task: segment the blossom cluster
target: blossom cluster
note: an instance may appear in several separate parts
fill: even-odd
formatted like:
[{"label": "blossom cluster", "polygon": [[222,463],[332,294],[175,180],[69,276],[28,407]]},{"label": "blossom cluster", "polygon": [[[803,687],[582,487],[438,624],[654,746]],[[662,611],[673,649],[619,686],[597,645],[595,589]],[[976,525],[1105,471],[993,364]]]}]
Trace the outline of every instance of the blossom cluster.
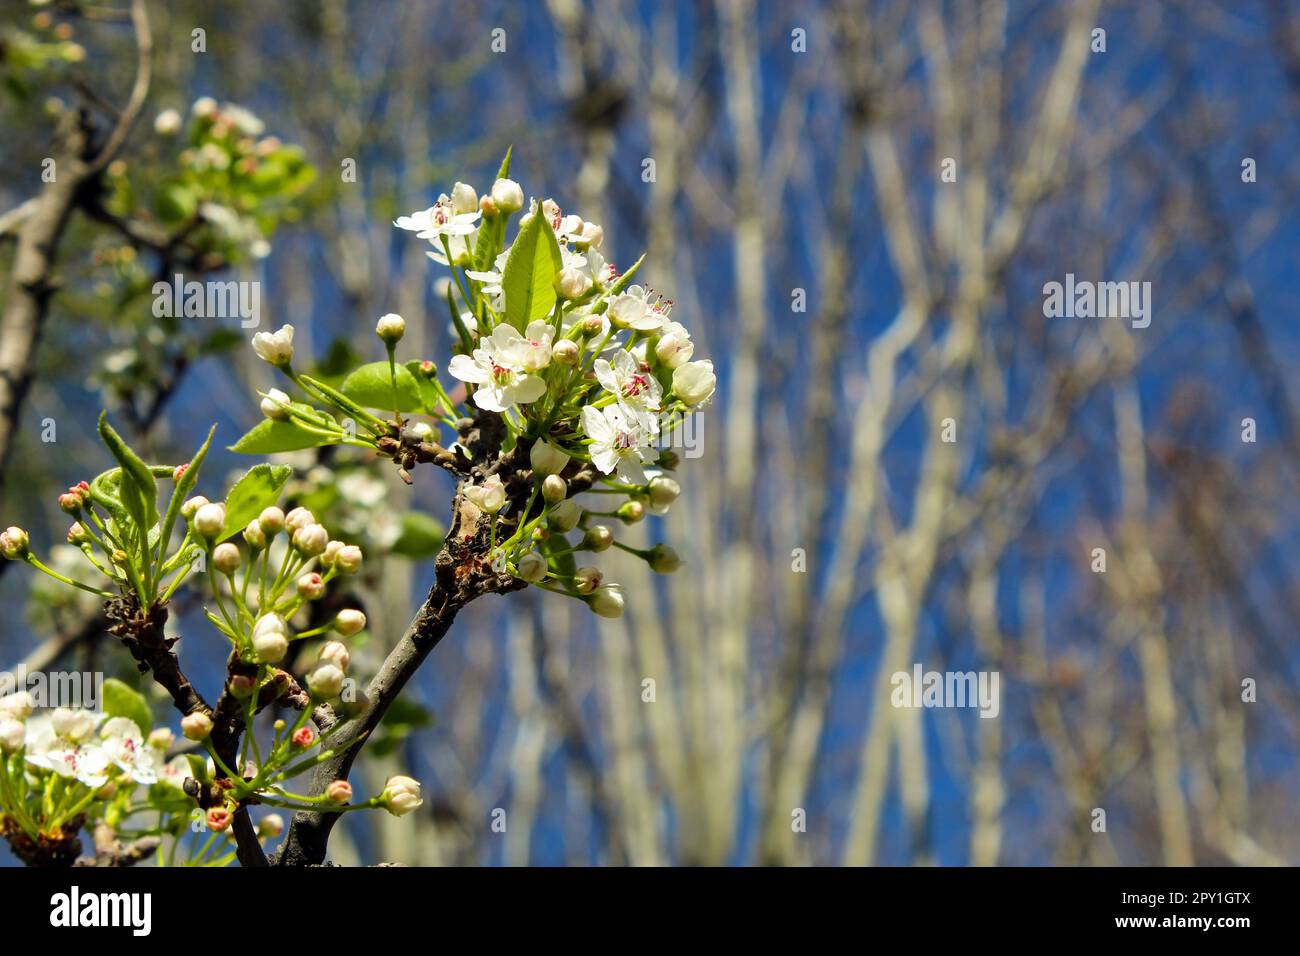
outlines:
[{"label": "blossom cluster", "polygon": [[[366,446],[399,464],[403,478],[415,463],[435,463],[463,478],[460,494],[491,520],[490,548],[493,566],[529,583],[580,599],[602,616],[619,616],[624,604],[621,590],[593,566],[576,567],[574,553],[618,547],[644,558],[656,572],[673,572],[681,562],[667,544],[641,550],[622,545],[602,516],[630,524],[667,509],[681,489],[670,473],[679,461],[665,446],[688,416],[709,403],[718,384],[711,361],[695,358],[695,344],[667,297],[632,281],[642,261],[621,272],[604,256],[605,228],[565,211],[552,199],[525,201],[524,191],[509,175],[509,156],[486,194],[460,181],[430,207],[396,219],[395,225],[430,243],[429,257],[452,272],[445,290],[455,344],[446,372],[461,384],[450,390],[439,381],[433,361],[396,362],[395,350],[405,333],[405,319],[393,313],[380,317],[375,329],[389,360],[361,367],[335,388],[294,368],[293,325],[253,336],[257,355],[280,370],[306,395],[302,402],[275,388],[263,394],[262,410],[267,420],[243,438],[235,450],[263,452],[325,444]],[[526,451],[532,491],[513,503],[507,476],[493,463],[479,460],[464,438],[467,424],[483,413],[499,416],[507,434],[499,452]],[[575,501],[583,493],[610,494],[623,499],[602,510]],[[513,241],[507,242],[508,220],[522,212]],[[498,540],[498,519],[510,532]],[[575,529],[582,536],[573,542],[564,537]]]}]

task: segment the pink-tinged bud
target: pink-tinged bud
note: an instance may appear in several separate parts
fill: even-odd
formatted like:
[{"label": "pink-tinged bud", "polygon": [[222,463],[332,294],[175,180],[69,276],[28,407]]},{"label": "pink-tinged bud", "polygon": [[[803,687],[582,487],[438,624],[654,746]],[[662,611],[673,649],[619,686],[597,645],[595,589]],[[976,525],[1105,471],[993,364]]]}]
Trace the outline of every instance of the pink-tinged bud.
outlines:
[{"label": "pink-tinged bud", "polygon": [[25,557],[29,549],[29,537],[25,530],[15,526],[9,526],[0,536],[0,553],[5,559],[14,560]]},{"label": "pink-tinged bud", "polygon": [[592,595],[589,602],[590,607],[597,615],[607,618],[617,618],[622,616],[624,610],[625,602],[621,587],[615,583],[598,588]]},{"label": "pink-tinged bud", "polygon": [[307,557],[314,557],[323,553],[328,543],[329,538],[327,530],[320,524],[310,524],[297,530],[293,534],[292,542],[295,549]]},{"label": "pink-tinged bud", "polygon": [[548,571],[547,560],[535,551],[530,551],[521,557],[517,564],[518,575],[521,579],[530,583],[537,583],[545,579]]},{"label": "pink-tinged bud", "polygon": [[314,572],[310,572],[300,576],[297,580],[296,589],[298,595],[309,601],[318,599],[325,594],[325,584],[321,574]]},{"label": "pink-tinged bud", "polygon": [[490,218],[496,216],[499,211],[497,206],[490,196],[486,195],[480,198],[479,207],[480,211],[485,218]]},{"label": "pink-tinged bud", "polygon": [[552,347],[552,360],[562,366],[571,367],[577,364],[581,354],[581,350],[576,342],[569,339],[561,339]]},{"label": "pink-tinged bud", "polygon": [[350,662],[350,653],[346,645],[338,641],[330,641],[321,647],[319,654],[319,662],[332,664],[344,671],[348,669]]},{"label": "pink-tinged bud", "polygon": [[210,540],[220,534],[225,524],[226,510],[224,504],[208,503],[199,508],[194,514],[194,529],[202,537]]},{"label": "pink-tinged bud", "polygon": [[392,777],[388,780],[381,798],[385,808],[395,816],[402,816],[413,811],[422,805],[420,784],[412,778],[400,775]]},{"label": "pink-tinged bud", "polygon": [[339,550],[335,558],[335,565],[341,573],[354,574],[360,569],[363,559],[362,549],[355,545],[346,545]]},{"label": "pink-tinged bud", "polygon": [[90,535],[86,528],[79,522],[71,525],[67,534],[67,543],[79,546],[90,541]]},{"label": "pink-tinged bud", "polygon": [[344,637],[352,636],[364,629],[366,625],[366,617],[364,613],[355,609],[346,609],[339,612],[334,623],[334,629]]},{"label": "pink-tinged bud", "polygon": [[556,505],[567,497],[567,482],[557,474],[551,474],[546,477],[542,484],[542,494],[547,504]]},{"label": "pink-tinged bud", "polygon": [[328,786],[326,792],[326,796],[329,801],[338,804],[347,804],[351,799],[353,791],[350,782],[343,780],[334,780]]},{"label": "pink-tinged bud", "polygon": [[217,546],[214,550],[212,559],[215,570],[223,574],[232,574],[240,567],[242,559],[239,551],[236,545],[227,542]]},{"label": "pink-tinged bud", "polygon": [[173,470],[172,479],[174,484],[179,484],[189,467],[189,463],[184,463],[179,465]]},{"label": "pink-tinged bud", "polygon": [[603,583],[603,573],[597,568],[590,566],[586,566],[576,570],[574,579],[575,589],[582,594],[590,594]]},{"label": "pink-tinged bud", "polygon": [[64,512],[70,515],[77,515],[81,511],[84,502],[80,494],[70,491],[59,496],[58,501],[59,508]]},{"label": "pink-tinged bud", "polygon": [[310,726],[304,726],[295,731],[291,739],[294,746],[301,748],[305,748],[311,745],[315,738],[315,731]]},{"label": "pink-tinged bud", "polygon": [[234,696],[240,699],[245,699],[251,695],[257,688],[257,682],[255,678],[249,675],[239,674],[230,678],[229,684],[231,692]]},{"label": "pink-tinged bud", "polygon": [[280,508],[273,506],[263,510],[258,519],[258,523],[264,533],[269,537],[273,537],[286,527],[286,516]]},{"label": "pink-tinged bud", "polygon": [[611,529],[605,525],[594,525],[587,529],[580,546],[582,550],[598,553],[606,550],[613,544],[614,535]]},{"label": "pink-tinged bud", "polygon": [[306,526],[317,523],[311,511],[303,507],[295,507],[285,516],[283,526],[288,532],[292,533]]},{"label": "pink-tinged bud", "polygon": [[184,736],[188,739],[196,741],[205,740],[211,733],[213,725],[211,718],[206,712],[196,711],[185,716],[181,721],[181,729]]},{"label": "pink-tinged bud", "polygon": [[206,819],[207,824],[210,829],[218,832],[226,830],[231,824],[233,817],[231,812],[223,807],[213,807],[208,810]]},{"label": "pink-tinged bud", "polygon": [[194,517],[199,509],[205,505],[209,504],[209,500],[203,496],[195,496],[186,500],[183,504],[180,512],[182,516],[187,519]]},{"label": "pink-tinged bud", "polygon": [[431,360],[426,359],[421,361],[419,365],[420,373],[425,377],[431,379],[437,375],[437,364]]}]

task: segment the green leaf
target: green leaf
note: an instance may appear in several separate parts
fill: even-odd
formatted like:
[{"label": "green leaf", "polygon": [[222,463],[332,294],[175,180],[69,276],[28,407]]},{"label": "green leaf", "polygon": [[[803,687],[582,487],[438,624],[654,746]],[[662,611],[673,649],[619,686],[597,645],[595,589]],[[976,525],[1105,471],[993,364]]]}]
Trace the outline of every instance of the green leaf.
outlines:
[{"label": "green leaf", "polygon": [[103,682],[102,691],[103,712],[110,716],[126,717],[134,721],[144,735],[148,735],[152,726],[152,712],[144,696],[123,682],[115,678],[108,678]]},{"label": "green leaf", "polygon": [[305,375],[299,375],[299,381],[312,390],[318,392],[328,401],[333,404],[341,411],[358,420],[358,424],[365,422],[375,425],[382,426],[382,422],[359,405],[346,395],[323,382]]},{"label": "green leaf", "polygon": [[555,305],[556,295],[553,282],[563,263],[557,241],[548,221],[539,207],[519,232],[510,250],[504,270],[505,320],[522,333],[530,322],[545,317]]},{"label": "green leaf", "polygon": [[180,480],[175,485],[162,526],[159,538],[164,546],[159,555],[160,565],[174,525],[184,501],[196,484],[198,474],[211,443],[217,427],[214,423],[203,443],[193,456]]},{"label": "green leaf", "polygon": [[508,146],[508,147],[498,171],[496,178],[499,179],[508,177],[512,155],[513,145]]},{"label": "green leaf", "polygon": [[562,535],[553,535],[539,542],[540,551],[547,557],[550,567],[559,575],[570,577],[576,573],[576,561],[572,552],[557,555],[552,553],[569,547],[568,543]]},{"label": "green leaf", "polygon": [[334,444],[337,439],[333,436],[312,431],[292,421],[264,419],[228,449],[240,454],[261,455],[311,448]]},{"label": "green leaf", "polygon": [[122,467],[121,498],[123,506],[139,527],[141,543],[145,541],[149,529],[158,522],[156,481],[150,469],[107,422],[106,412],[102,412],[99,421],[99,432],[103,441]]},{"label": "green leaf", "polygon": [[210,780],[207,764],[207,759],[202,755],[188,752],[185,756],[190,765],[192,778],[201,783],[208,783]]},{"label": "green leaf", "polygon": [[403,412],[423,412],[437,405],[437,393],[431,382],[420,372],[418,360],[396,365],[397,402],[395,406],[392,380],[388,361],[367,363],[351,372],[339,386],[341,392],[364,407]]},{"label": "green leaf", "polygon": [[401,518],[401,530],[398,538],[391,548],[392,553],[415,559],[422,559],[434,555],[441,546],[445,533],[442,524],[432,517],[421,512],[408,512]]},{"label": "green leaf", "polygon": [[248,470],[235,484],[226,499],[226,521],[218,541],[223,541],[240,532],[266,508],[277,503],[281,490],[293,471],[287,465],[273,466],[267,464],[259,464]]}]

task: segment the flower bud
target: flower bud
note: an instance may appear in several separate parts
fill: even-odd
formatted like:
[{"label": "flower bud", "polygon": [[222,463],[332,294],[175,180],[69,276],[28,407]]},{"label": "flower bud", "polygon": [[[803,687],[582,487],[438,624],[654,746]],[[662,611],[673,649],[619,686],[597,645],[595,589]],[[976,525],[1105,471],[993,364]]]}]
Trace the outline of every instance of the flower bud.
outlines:
[{"label": "flower bud", "polygon": [[585,336],[590,338],[602,332],[605,327],[601,315],[589,315],[581,321],[579,328],[581,333]]},{"label": "flower bud", "polygon": [[351,784],[345,780],[333,780],[327,787],[325,795],[330,802],[338,804],[345,804],[349,802],[353,792]]},{"label": "flower bud", "polygon": [[183,717],[180,723],[182,734],[188,739],[196,741],[205,740],[210,735],[213,725],[211,718],[207,713],[200,711],[195,711]]},{"label": "flower bud", "polygon": [[521,579],[530,583],[537,583],[545,579],[548,569],[547,560],[534,550],[522,555],[517,564],[518,575]]},{"label": "flower bud", "polygon": [[586,566],[576,570],[574,579],[575,589],[581,594],[590,594],[598,588],[603,582],[603,573],[597,568],[590,566]]},{"label": "flower bud", "polygon": [[358,572],[363,560],[363,553],[361,547],[354,545],[346,545],[339,549],[335,557],[335,565],[341,573],[354,574]]},{"label": "flower bud", "polygon": [[560,534],[566,533],[576,526],[583,512],[583,507],[574,499],[568,499],[553,507],[548,515],[547,524],[551,531]]},{"label": "flower bud", "polygon": [[154,123],[154,131],[161,136],[172,136],[180,130],[182,121],[179,112],[175,109],[168,108],[162,111],[156,116]]},{"label": "flower bud", "polygon": [[548,504],[557,504],[565,499],[567,495],[567,482],[557,474],[551,474],[546,477],[542,484],[543,497]]},{"label": "flower bud", "polygon": [[23,747],[25,742],[26,730],[24,723],[10,717],[2,717],[0,721],[0,750],[7,754],[11,753]]},{"label": "flower bud", "polygon": [[258,825],[258,835],[266,839],[274,839],[280,835],[283,831],[286,823],[280,814],[272,813],[263,818]]},{"label": "flower bud", "polygon": [[533,471],[540,476],[558,475],[570,461],[569,455],[557,447],[543,440],[537,440],[530,450],[530,464]]},{"label": "flower bud", "polygon": [[572,367],[577,364],[581,354],[581,350],[577,343],[569,339],[561,339],[552,346],[552,360],[562,366]]},{"label": "flower bud", "polygon": [[175,733],[169,728],[156,728],[150,732],[147,739],[148,746],[160,751],[165,751],[170,748],[175,741]]},{"label": "flower bud", "polygon": [[30,692],[24,690],[11,693],[0,698],[0,716],[22,721],[28,718],[33,712],[35,708],[35,702]]},{"label": "flower bud", "polygon": [[643,519],[645,514],[645,505],[641,501],[633,499],[626,502],[618,508],[616,513],[618,518],[626,524],[633,524]]},{"label": "flower bud", "polygon": [[311,745],[316,737],[314,729],[309,726],[303,726],[294,732],[291,739],[292,744],[299,748],[305,748]]},{"label": "flower bud", "polygon": [[676,331],[670,331],[661,336],[655,347],[655,354],[664,365],[670,369],[678,368],[690,359],[694,351],[694,344],[687,335]]},{"label": "flower bud", "polygon": [[333,567],[339,551],[344,547],[344,543],[336,539],[331,539],[327,544],[325,551],[320,555],[319,562],[322,567],[329,568]]},{"label": "flower bud", "polygon": [[223,807],[214,807],[207,810],[206,820],[208,828],[214,831],[220,832],[226,830],[231,824],[233,817],[232,813],[227,809]]},{"label": "flower bud", "polygon": [[81,709],[65,708],[57,708],[51,715],[51,725],[57,735],[74,742],[84,741],[92,735],[94,730],[94,721],[89,712]]},{"label": "flower bud", "polygon": [[505,505],[505,491],[500,477],[494,474],[490,476],[480,485],[472,485],[465,488],[464,494],[467,499],[482,511],[488,514],[497,514]]},{"label": "flower bud", "polygon": [[238,699],[247,699],[257,688],[257,681],[254,677],[244,674],[238,674],[231,677],[229,681],[230,692]]},{"label": "flower bud", "polygon": [[265,417],[272,420],[287,420],[289,416],[287,406],[290,401],[289,395],[280,390],[271,388],[260,402],[260,410]]},{"label": "flower bud", "polygon": [[298,595],[309,601],[317,600],[323,596],[325,591],[325,585],[322,576],[316,572],[310,572],[300,576],[296,583],[296,590]]},{"label": "flower bud", "polygon": [[426,422],[413,422],[405,427],[401,432],[401,436],[403,440],[409,443],[414,443],[429,442],[434,436],[433,427]]},{"label": "flower bud", "polygon": [[292,541],[294,548],[307,557],[314,557],[323,553],[328,543],[329,538],[327,530],[320,524],[311,524],[296,530],[293,534]]},{"label": "flower bud", "polygon": [[287,655],[289,644],[286,634],[280,631],[272,630],[265,630],[259,633],[255,632],[252,639],[252,646],[260,661],[264,663],[279,663]]},{"label": "flower bud", "polygon": [[480,200],[479,205],[479,209],[482,215],[486,218],[490,218],[498,214],[498,209],[496,204],[492,199],[490,195],[484,195]]},{"label": "flower bud", "polygon": [[69,544],[77,545],[81,545],[90,541],[89,531],[79,522],[71,525],[67,534],[66,539]]},{"label": "flower bud", "polygon": [[339,641],[329,641],[321,647],[319,654],[319,661],[332,664],[344,671],[348,669],[350,662],[350,653],[346,645]]},{"label": "flower bud", "polygon": [[294,327],[286,324],[274,333],[262,332],[255,334],[252,340],[252,346],[256,354],[265,361],[276,367],[286,367],[292,362]]},{"label": "flower bud", "polygon": [[225,523],[226,515],[226,509],[223,504],[215,503],[208,503],[199,508],[194,516],[194,528],[199,535],[207,539],[212,539],[221,533]]},{"label": "flower bud", "polygon": [[454,184],[451,194],[452,208],[455,214],[466,214],[475,212],[479,207],[479,200],[476,192],[472,186],[459,181]]},{"label": "flower bud", "polygon": [[323,698],[334,698],[341,692],[345,675],[342,669],[335,664],[326,662],[315,667],[307,678],[308,685],[313,695]]},{"label": "flower bud", "polygon": [[674,502],[680,494],[680,485],[674,479],[664,476],[656,476],[649,481],[648,492],[651,504],[657,507],[665,508]]},{"label": "flower bud", "polygon": [[421,806],[423,801],[420,796],[420,784],[412,778],[406,776],[398,775],[389,779],[381,796],[384,807],[392,814],[399,817],[411,812]]},{"label": "flower bud", "polygon": [[267,543],[267,537],[260,523],[255,519],[244,529],[243,536],[246,542],[252,549],[260,551],[266,547]]},{"label": "flower bud", "polygon": [[209,500],[203,496],[195,496],[186,500],[183,504],[180,512],[182,516],[188,520],[194,516],[200,508],[208,504]]},{"label": "flower bud", "polygon": [[240,567],[242,560],[238,547],[232,543],[227,542],[219,545],[214,549],[212,558],[213,566],[217,572],[227,575],[232,574]]},{"label": "flower bud", "polygon": [[287,635],[288,625],[284,618],[278,614],[268,613],[259,617],[254,624],[253,633],[254,637],[260,634],[273,632]]},{"label": "flower bud", "polygon": [[379,319],[376,326],[376,335],[388,345],[395,345],[404,336],[405,324],[403,317],[395,313],[387,313]]},{"label": "flower bud", "polygon": [[346,609],[339,612],[334,621],[334,628],[337,632],[346,637],[352,636],[364,629],[366,625],[366,616],[362,611],[354,609]]},{"label": "flower bud", "polygon": [[589,603],[590,607],[597,615],[607,618],[618,618],[623,614],[625,602],[620,585],[610,584],[598,588],[591,596]]},{"label": "flower bud", "polygon": [[588,528],[580,546],[581,550],[598,553],[606,550],[613,544],[614,534],[608,526],[598,524]]},{"label": "flower bud", "polygon": [[29,537],[26,531],[16,526],[9,526],[0,536],[0,553],[5,559],[14,560],[27,556],[29,548]]},{"label": "flower bud", "polygon": [[509,179],[502,178],[495,181],[491,190],[491,197],[492,201],[499,211],[508,214],[515,212],[522,208],[524,202],[524,198],[522,190],[518,183]]},{"label": "flower bud", "polygon": [[673,573],[680,567],[682,562],[673,548],[665,544],[657,544],[649,552],[648,562],[652,570],[661,574]]},{"label": "flower bud", "polygon": [[695,362],[687,362],[674,370],[672,378],[672,393],[688,405],[699,405],[711,397],[716,387],[716,379],[711,361],[703,360]]},{"label": "flower bud", "polygon": [[553,281],[554,287],[559,298],[566,300],[572,300],[580,298],[588,292],[592,285],[592,281],[588,275],[579,269],[572,266],[568,266],[557,273]]},{"label": "flower bud", "polygon": [[272,506],[263,510],[258,519],[258,523],[265,534],[269,537],[273,537],[284,529],[286,521],[285,514],[279,507]]},{"label": "flower bud", "polygon": [[84,503],[82,496],[73,490],[63,494],[58,497],[58,505],[60,509],[67,514],[75,516],[80,513]]},{"label": "flower bud", "polygon": [[304,527],[316,523],[313,513],[304,507],[294,507],[284,519],[284,528],[291,534]]}]

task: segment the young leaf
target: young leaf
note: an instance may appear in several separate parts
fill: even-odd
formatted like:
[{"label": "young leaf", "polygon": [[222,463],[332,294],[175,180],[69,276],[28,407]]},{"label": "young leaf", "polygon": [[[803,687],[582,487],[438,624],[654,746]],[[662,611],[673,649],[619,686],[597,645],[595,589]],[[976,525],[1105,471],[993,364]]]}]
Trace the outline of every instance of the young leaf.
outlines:
[{"label": "young leaf", "polygon": [[361,366],[348,375],[339,386],[341,392],[361,405],[370,408],[404,412],[423,412],[437,405],[437,391],[419,369],[419,361],[396,365],[397,402],[394,406],[394,392],[388,361],[379,361]]},{"label": "young leaf", "polygon": [[102,412],[99,421],[99,433],[106,446],[122,466],[121,496],[122,504],[139,528],[141,543],[145,541],[149,529],[158,521],[157,504],[157,485],[151,470],[125,442],[107,422],[106,412]]},{"label": "young leaf", "polygon": [[363,422],[382,427],[383,423],[368,412],[345,394],[318,380],[305,375],[300,375],[299,379],[303,384],[322,395],[340,410],[356,419],[359,423]]},{"label": "young leaf", "polygon": [[152,726],[152,715],[151,710],[144,696],[120,680],[113,678],[107,678],[102,684],[102,707],[104,714],[129,718],[137,724],[143,735],[148,735]]},{"label": "young leaf", "polygon": [[298,450],[334,444],[337,440],[335,436],[310,430],[292,421],[264,419],[228,449],[240,454],[261,455]]},{"label": "young leaf", "polygon": [[508,177],[513,147],[512,144],[508,147],[498,171],[496,179],[500,179]]},{"label": "young leaf", "polygon": [[539,207],[520,230],[510,250],[504,270],[503,281],[506,321],[522,333],[529,322],[546,316],[556,303],[556,293],[553,282],[562,265],[561,255],[554,232]]},{"label": "young leaf", "polygon": [[266,464],[259,464],[250,469],[236,482],[226,499],[226,521],[218,540],[223,541],[240,532],[267,507],[275,504],[283,487],[292,472],[288,466],[273,466]]},{"label": "young leaf", "polygon": [[193,456],[180,480],[175,485],[158,539],[162,544],[158,559],[161,564],[174,525],[184,501],[195,486],[200,468],[212,441],[216,428],[214,423],[203,443]]}]

